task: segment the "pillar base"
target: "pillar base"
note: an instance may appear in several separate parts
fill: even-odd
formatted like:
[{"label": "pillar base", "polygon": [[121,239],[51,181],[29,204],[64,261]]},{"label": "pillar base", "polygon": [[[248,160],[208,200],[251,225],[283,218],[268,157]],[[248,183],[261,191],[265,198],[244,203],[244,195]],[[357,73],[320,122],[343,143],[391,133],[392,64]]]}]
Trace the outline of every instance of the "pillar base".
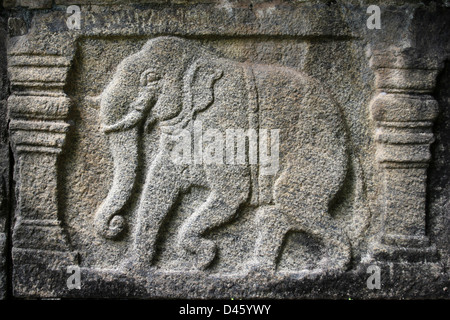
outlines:
[{"label": "pillar base", "polygon": [[438,254],[435,245],[430,245],[428,237],[422,236],[414,236],[392,235],[384,235],[381,239],[373,244],[370,250],[372,258],[378,261],[407,262],[434,262],[438,260]]}]

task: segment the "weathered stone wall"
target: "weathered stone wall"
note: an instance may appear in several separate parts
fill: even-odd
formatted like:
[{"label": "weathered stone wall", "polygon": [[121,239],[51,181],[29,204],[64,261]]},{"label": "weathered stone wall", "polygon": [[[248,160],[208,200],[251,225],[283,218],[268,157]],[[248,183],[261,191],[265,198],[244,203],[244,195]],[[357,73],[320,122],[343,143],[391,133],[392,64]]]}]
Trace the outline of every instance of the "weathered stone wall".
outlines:
[{"label": "weathered stone wall", "polygon": [[9,154],[8,131],[7,126],[8,122],[7,113],[7,103],[8,91],[6,46],[7,42],[7,16],[3,11],[0,15],[0,299],[5,298],[7,293],[8,287],[7,281],[9,280],[7,264],[8,256],[8,238],[10,223],[10,204],[11,196],[9,190],[10,162]]},{"label": "weathered stone wall", "polygon": [[[12,297],[28,297],[249,298],[448,298],[450,214],[449,104],[450,8],[448,1],[159,1],[128,1],[4,0],[0,27],[0,49],[2,84],[2,111],[0,139],[2,180],[0,234],[8,267],[0,272],[3,296],[10,286]],[[366,12],[370,4],[380,8],[380,28],[369,28],[372,11]],[[228,138],[231,128],[248,134],[229,144]],[[379,277],[373,287],[366,282],[372,271]],[[9,176],[13,171],[13,193]],[[242,158],[233,158],[242,150]]]}]

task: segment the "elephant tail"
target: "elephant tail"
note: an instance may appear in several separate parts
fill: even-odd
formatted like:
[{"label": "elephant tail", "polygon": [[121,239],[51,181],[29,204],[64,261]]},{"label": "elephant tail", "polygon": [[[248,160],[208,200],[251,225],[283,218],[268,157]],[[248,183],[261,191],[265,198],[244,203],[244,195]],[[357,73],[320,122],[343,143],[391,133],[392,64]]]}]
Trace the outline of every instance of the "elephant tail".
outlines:
[{"label": "elephant tail", "polygon": [[126,223],[124,217],[120,215],[121,212],[131,196],[135,181],[138,164],[138,130],[136,127],[125,131],[115,132],[109,134],[109,140],[111,153],[113,158],[114,168],[114,173],[112,185],[107,196],[100,206],[96,211],[94,220],[96,229],[99,234],[105,238],[110,239],[115,239],[126,229]]}]

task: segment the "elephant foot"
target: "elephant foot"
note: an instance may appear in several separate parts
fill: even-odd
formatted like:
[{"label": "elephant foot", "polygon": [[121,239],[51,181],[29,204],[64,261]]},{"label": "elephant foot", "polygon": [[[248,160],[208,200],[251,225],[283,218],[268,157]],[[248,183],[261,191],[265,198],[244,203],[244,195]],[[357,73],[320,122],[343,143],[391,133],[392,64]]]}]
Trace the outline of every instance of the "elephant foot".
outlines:
[{"label": "elephant foot", "polygon": [[131,273],[135,272],[137,268],[135,259],[132,257],[130,257],[121,262],[118,268],[120,272],[128,274]]},{"label": "elephant foot", "polygon": [[272,274],[276,272],[276,266],[274,263],[259,261],[261,260],[253,260],[246,264],[246,272],[248,276],[256,276],[267,275]]},{"label": "elephant foot", "polygon": [[199,270],[204,270],[208,268],[210,266],[216,255],[216,249],[217,251],[216,245],[213,241],[209,240],[200,240],[200,241],[199,245],[195,248],[194,252],[196,256],[196,268]]},{"label": "elephant foot", "polygon": [[317,264],[317,269],[325,270],[328,272],[336,272],[345,271],[348,267],[350,263],[351,255],[351,249],[349,243],[343,239],[338,240],[333,243],[327,249],[325,254]]},{"label": "elephant foot", "polygon": [[330,272],[342,272],[346,270],[348,265],[348,261],[340,260],[336,261],[326,257],[327,258],[322,258],[318,263],[316,267],[316,269],[325,270],[323,271]]},{"label": "elephant foot", "polygon": [[149,265],[149,261],[144,261],[138,257],[134,255],[131,255],[124,260],[119,264],[118,271],[125,274],[136,274],[144,272],[145,273],[151,272],[156,270],[157,268],[154,266]]},{"label": "elephant foot", "polygon": [[211,240],[204,239],[199,237],[199,235],[191,230],[182,230],[178,239],[178,246],[187,252],[194,254],[196,257],[195,265],[198,270],[204,270],[208,268],[214,259],[216,255],[217,248],[215,243]]},{"label": "elephant foot", "polygon": [[153,250],[146,250],[144,254],[141,249],[139,250],[135,249],[130,251],[126,256],[126,257],[119,265],[119,271],[126,273],[135,273],[143,270],[148,271],[155,268],[151,266],[153,257]]}]

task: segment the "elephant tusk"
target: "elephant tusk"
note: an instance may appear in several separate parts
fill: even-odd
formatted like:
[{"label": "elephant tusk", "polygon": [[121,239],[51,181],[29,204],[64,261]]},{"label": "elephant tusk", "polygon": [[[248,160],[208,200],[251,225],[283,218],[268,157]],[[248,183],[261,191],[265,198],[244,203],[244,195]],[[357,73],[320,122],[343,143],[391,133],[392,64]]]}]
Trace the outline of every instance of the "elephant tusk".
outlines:
[{"label": "elephant tusk", "polygon": [[105,133],[107,133],[119,131],[124,131],[128,129],[132,128],[137,125],[142,118],[142,114],[140,111],[134,110],[128,116],[116,123],[111,125],[102,125],[102,126],[101,130]]},{"label": "elephant tusk", "polygon": [[101,129],[104,133],[108,133],[118,131],[124,131],[132,128],[138,124],[142,120],[150,105],[154,103],[153,98],[149,98],[146,94],[140,94],[138,98],[131,104],[130,108],[132,111],[121,120],[114,124],[110,125],[102,125]]}]

